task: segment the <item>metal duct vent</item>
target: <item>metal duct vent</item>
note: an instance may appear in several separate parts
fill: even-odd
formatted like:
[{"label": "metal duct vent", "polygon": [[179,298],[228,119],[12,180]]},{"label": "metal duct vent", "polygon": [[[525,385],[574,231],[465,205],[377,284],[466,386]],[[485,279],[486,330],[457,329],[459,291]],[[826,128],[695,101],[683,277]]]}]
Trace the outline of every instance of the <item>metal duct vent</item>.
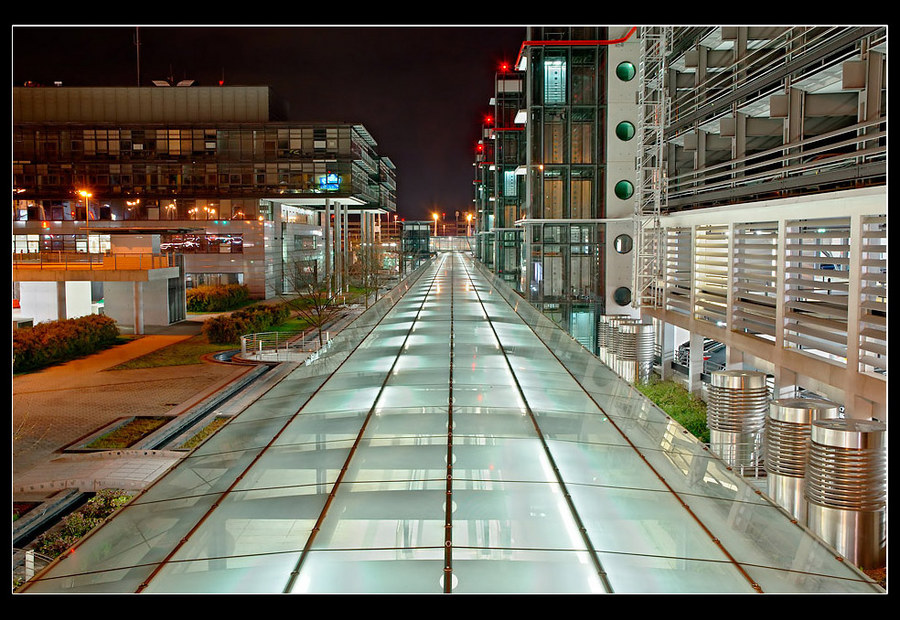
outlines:
[{"label": "metal duct vent", "polygon": [[886,424],[877,421],[848,419],[827,419],[814,421],[811,431],[811,442],[806,478],[805,496],[808,503],[807,526],[857,566],[866,569],[879,568],[885,566],[886,550]]},{"label": "metal duct vent", "polygon": [[645,383],[649,380],[654,358],[654,330],[652,324],[632,322],[623,322],[618,325],[618,337],[616,353],[616,372],[627,381]]},{"label": "metal duct vent", "polygon": [[764,467],[768,475],[768,488],[770,497],[800,521],[806,523],[806,503],[804,497],[805,479],[810,443],[810,435],[813,422],[819,419],[836,418],[841,417],[840,404],[822,399],[791,398],[772,401],[769,406],[769,415],[766,423],[764,447],[765,451]]},{"label": "metal duct vent", "polygon": [[708,391],[707,424],[710,430],[710,449],[742,475],[758,476],[764,473],[762,469],[764,432],[768,406],[768,393],[765,373],[745,370],[725,370],[712,372]]},{"label": "metal duct vent", "polygon": [[612,315],[600,315],[598,334],[598,358],[605,364],[610,365],[610,348],[613,338],[612,334],[616,328],[613,323],[619,320],[626,319],[631,319],[630,315],[622,314],[616,314]]}]

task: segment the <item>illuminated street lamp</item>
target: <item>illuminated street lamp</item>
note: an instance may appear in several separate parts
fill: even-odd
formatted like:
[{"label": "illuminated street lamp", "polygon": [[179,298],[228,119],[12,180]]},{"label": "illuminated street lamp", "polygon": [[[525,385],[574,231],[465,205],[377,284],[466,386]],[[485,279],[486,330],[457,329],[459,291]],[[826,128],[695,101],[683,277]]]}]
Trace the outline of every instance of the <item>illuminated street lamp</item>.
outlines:
[{"label": "illuminated street lamp", "polygon": [[88,255],[90,252],[89,222],[90,218],[90,209],[89,200],[92,196],[92,194],[85,190],[81,190],[77,193],[84,198],[85,206],[86,228],[86,248]]},{"label": "illuminated street lamp", "polygon": [[466,216],[467,224],[467,236],[471,236],[471,228],[472,214],[467,212]]},{"label": "illuminated street lamp", "polygon": [[438,216],[437,212],[432,214],[434,221],[435,225],[434,232],[434,236],[438,236],[438,223],[437,225],[438,220]]}]

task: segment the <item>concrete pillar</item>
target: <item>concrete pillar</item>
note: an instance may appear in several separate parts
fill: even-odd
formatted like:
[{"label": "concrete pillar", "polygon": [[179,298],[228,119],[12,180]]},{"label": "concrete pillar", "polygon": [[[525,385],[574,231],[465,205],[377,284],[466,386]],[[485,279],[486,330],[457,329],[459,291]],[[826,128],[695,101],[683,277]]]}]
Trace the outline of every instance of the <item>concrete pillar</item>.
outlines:
[{"label": "concrete pillar", "polygon": [[58,281],[56,284],[56,293],[57,315],[57,320],[63,320],[67,319],[66,281]]},{"label": "concrete pillar", "polygon": [[795,398],[798,380],[797,373],[783,367],[776,365],[774,372],[774,383],[773,400],[789,398]]},{"label": "concrete pillar", "polygon": [[693,394],[700,395],[702,388],[702,379],[704,348],[703,350],[704,336],[695,333],[691,333],[689,341],[690,358],[688,368],[688,379],[689,391]]},{"label": "concrete pillar", "polygon": [[330,291],[330,286],[332,270],[332,262],[331,215],[331,208],[330,199],[326,198],[325,203],[325,208],[323,216],[324,222],[323,222],[324,252],[324,274],[325,280],[329,285],[329,293]]},{"label": "concrete pillar", "polygon": [[342,227],[343,233],[342,252],[342,278],[343,288],[345,292],[349,292],[349,277],[350,255],[349,226],[349,206],[343,205],[343,218]]},{"label": "concrete pillar", "polygon": [[673,374],[671,363],[674,359],[678,344],[675,341],[675,326],[662,320],[657,320],[657,327],[658,341],[660,345],[661,365],[660,371],[661,379],[666,380],[671,379]]},{"label": "concrete pillar", "polygon": [[143,283],[139,281],[135,281],[133,284],[133,300],[134,322],[134,335],[144,334],[143,290]]}]

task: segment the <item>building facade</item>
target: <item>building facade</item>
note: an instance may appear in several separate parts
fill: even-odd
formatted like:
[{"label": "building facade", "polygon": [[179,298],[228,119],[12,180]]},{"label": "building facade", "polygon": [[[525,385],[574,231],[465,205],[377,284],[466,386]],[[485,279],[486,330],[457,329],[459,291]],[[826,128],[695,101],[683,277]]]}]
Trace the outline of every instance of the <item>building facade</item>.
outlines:
[{"label": "building facade", "polygon": [[[478,212],[478,258],[498,274],[517,261],[518,290],[592,351],[600,315],[628,314],[656,324],[657,372],[672,377],[673,361],[686,372],[685,384],[697,393],[703,390],[705,347],[725,346],[725,367],[761,370],[769,375],[774,397],[813,395],[835,400],[854,416],[884,418],[886,411],[886,30],[882,27],[734,27],[530,28],[512,76],[498,73],[493,104],[497,127],[486,127],[476,166],[475,201]],[[520,173],[516,186],[504,182],[511,167]],[[521,131],[507,131],[513,108]],[[688,355],[678,365],[678,348]]]},{"label": "building facade", "polygon": [[[490,124],[486,122],[476,164],[475,200],[478,213],[478,257],[506,280],[516,283],[518,290],[592,352],[596,352],[600,316],[608,312],[631,312],[631,258],[613,250],[615,238],[631,232],[635,175],[633,149],[637,119],[635,68],[641,52],[634,28],[578,27],[529,27],[515,65],[497,73]],[[608,71],[622,65],[630,70]],[[631,193],[620,190],[631,186]]]},{"label": "building facade", "polygon": [[245,283],[254,298],[270,298],[283,292],[285,285],[282,267],[286,261],[315,260],[321,264],[320,274],[343,268],[350,262],[349,220],[368,235],[374,235],[379,218],[396,210],[396,171],[391,160],[377,153],[377,144],[362,124],[290,123],[274,92],[264,87],[189,87],[131,88],[13,88],[14,129],[13,152],[13,248],[15,253],[66,252],[109,253],[118,230],[128,228],[159,237],[146,245],[154,251],[182,253],[187,287],[213,283]]}]

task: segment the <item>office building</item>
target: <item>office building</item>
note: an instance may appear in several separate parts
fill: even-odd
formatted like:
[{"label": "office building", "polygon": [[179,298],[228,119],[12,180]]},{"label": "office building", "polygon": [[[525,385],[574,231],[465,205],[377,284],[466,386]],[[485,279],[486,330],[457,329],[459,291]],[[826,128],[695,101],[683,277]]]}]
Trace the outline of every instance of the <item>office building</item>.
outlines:
[{"label": "office building", "polygon": [[[114,254],[125,252],[180,255],[185,287],[222,283],[246,284],[253,299],[271,298],[288,291],[282,265],[297,261],[315,261],[320,278],[332,273],[345,277],[353,256],[348,232],[351,220],[365,239],[375,239],[379,219],[396,210],[396,170],[391,160],[377,152],[377,143],[362,124],[288,122],[285,105],[269,87],[166,86],[121,88],[24,87],[13,89],[14,130],[13,151],[13,251],[18,265],[36,257]],[[134,306],[159,301],[158,295],[135,295]],[[176,310],[152,322],[175,322],[184,316]],[[110,304],[109,284],[92,294]],[[127,311],[121,322],[130,324]]]}]

